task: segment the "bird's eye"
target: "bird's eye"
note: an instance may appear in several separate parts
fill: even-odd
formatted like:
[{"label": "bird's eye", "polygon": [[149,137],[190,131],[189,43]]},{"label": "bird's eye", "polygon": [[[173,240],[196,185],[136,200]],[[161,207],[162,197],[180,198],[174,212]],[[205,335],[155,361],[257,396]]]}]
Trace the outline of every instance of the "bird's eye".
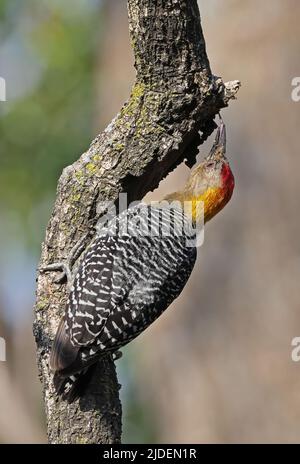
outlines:
[{"label": "bird's eye", "polygon": [[208,168],[210,168],[214,166],[214,162],[209,162],[207,165]]}]

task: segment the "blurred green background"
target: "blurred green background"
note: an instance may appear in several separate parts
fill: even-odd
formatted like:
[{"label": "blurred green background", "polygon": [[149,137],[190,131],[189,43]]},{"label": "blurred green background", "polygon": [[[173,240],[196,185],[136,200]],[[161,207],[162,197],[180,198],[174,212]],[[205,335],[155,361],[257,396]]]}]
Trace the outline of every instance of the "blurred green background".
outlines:
[{"label": "blurred green background", "polygon": [[[152,328],[126,348],[118,366],[124,412],[124,443],[149,442],[294,442],[300,440],[300,366],[291,361],[291,339],[300,335],[299,281],[299,143],[298,138],[300,105],[291,100],[291,78],[300,75],[299,50],[300,3],[296,0],[200,0],[199,5],[212,71],[226,80],[241,79],[243,86],[236,101],[222,113],[228,128],[228,150],[237,183],[232,203],[207,227],[205,242],[199,253],[197,265],[184,293]],[[0,443],[46,442],[46,436],[41,393],[35,363],[34,343],[31,330],[36,271],[41,243],[54,200],[57,181],[63,167],[73,162],[85,151],[94,137],[106,126],[128,96],[134,79],[133,61],[129,44],[126,4],[125,0],[26,0],[0,0],[0,76],[6,78],[7,102],[0,102],[0,333],[7,343],[7,362],[0,362]],[[188,168],[182,165],[166,179],[148,199],[155,199],[182,186],[188,174]],[[208,148],[211,140],[201,148],[202,155]]]}]

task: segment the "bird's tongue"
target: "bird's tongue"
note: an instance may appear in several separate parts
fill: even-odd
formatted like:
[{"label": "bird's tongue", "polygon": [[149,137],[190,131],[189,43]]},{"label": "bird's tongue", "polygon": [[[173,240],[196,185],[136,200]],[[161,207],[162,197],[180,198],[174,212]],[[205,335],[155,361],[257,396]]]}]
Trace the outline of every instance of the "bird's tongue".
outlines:
[{"label": "bird's tongue", "polygon": [[210,152],[206,158],[208,160],[216,158],[216,157],[225,159],[226,147],[226,129],[225,125],[222,120],[221,123],[217,130],[216,136],[214,142],[214,143],[210,151]]}]

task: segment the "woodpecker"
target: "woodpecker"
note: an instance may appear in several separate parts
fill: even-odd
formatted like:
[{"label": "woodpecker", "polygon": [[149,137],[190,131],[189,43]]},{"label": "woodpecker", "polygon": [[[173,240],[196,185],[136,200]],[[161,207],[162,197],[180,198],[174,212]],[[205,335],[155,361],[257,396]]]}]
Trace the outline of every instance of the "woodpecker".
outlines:
[{"label": "woodpecker", "polygon": [[[183,190],[168,195],[165,199],[164,206],[148,205],[141,203],[121,213],[106,224],[87,250],[73,280],[66,309],[57,331],[50,356],[50,365],[54,373],[54,382],[57,393],[70,403],[82,394],[94,366],[101,357],[108,354],[116,355],[119,349],[135,338],[157,319],[181,293],[193,269],[197,254],[195,241],[196,233],[195,225],[200,215],[204,214],[204,224],[217,214],[230,200],[234,187],[234,178],[226,156],[226,138],[225,125],[221,121],[210,153],[192,172]],[[165,207],[172,204],[177,206]]]}]

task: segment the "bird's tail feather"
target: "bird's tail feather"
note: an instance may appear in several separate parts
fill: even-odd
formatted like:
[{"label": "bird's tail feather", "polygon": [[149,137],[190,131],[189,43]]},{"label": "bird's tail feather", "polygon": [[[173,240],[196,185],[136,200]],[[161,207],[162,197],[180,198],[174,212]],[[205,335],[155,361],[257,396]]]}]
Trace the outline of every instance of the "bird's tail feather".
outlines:
[{"label": "bird's tail feather", "polygon": [[88,385],[94,369],[95,365],[86,368],[79,373],[74,374],[68,377],[63,376],[56,372],[53,380],[55,388],[57,394],[61,396],[63,400],[65,400],[69,403],[73,403],[75,400],[83,395]]},{"label": "bird's tail feather", "polygon": [[75,363],[78,355],[79,347],[72,344],[70,340],[69,336],[66,331],[65,320],[62,318],[59,325],[53,344],[50,356],[50,366],[53,371],[59,371],[66,370]]}]

